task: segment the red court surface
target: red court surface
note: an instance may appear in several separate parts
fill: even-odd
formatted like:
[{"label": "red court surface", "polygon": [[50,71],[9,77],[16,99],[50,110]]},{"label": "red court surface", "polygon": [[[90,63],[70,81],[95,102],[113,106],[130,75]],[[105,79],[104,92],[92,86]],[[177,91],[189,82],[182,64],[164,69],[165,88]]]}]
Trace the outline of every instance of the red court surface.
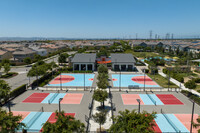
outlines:
[{"label": "red court surface", "polygon": [[88,80],[92,81],[95,79],[91,78]]},{"label": "red court surface", "polygon": [[152,80],[152,79],[147,76],[146,75],[144,79],[144,76],[135,76],[134,78],[133,76],[131,80],[135,82],[140,84],[144,84],[144,80],[145,80],[145,84],[148,85],[157,85],[157,83]]},{"label": "red court surface", "polygon": [[[65,83],[71,82],[72,81],[76,79],[72,76],[68,75],[60,75],[62,76],[57,76],[54,80],[49,83],[52,84],[60,84],[60,82]],[[61,78],[61,82],[60,80]]]},{"label": "red court surface", "polygon": [[[56,113],[52,113],[48,120],[48,122],[53,123],[55,123],[57,119],[56,118]],[[65,116],[69,115],[73,117],[75,116],[75,113],[65,113]]]},{"label": "red court surface", "polygon": [[166,105],[183,105],[183,103],[173,95],[171,94],[156,94],[157,97]]},{"label": "red court surface", "polygon": [[[179,122],[180,120],[182,124],[190,131],[191,121],[191,114],[174,114],[179,120]],[[194,114],[193,118],[193,122],[197,123],[195,122],[197,122],[196,119],[198,118],[198,114]],[[198,133],[198,129],[200,129],[200,128],[195,129],[197,128],[193,128],[192,131],[192,133]]]},{"label": "red court surface", "polygon": [[40,103],[50,94],[48,93],[34,93],[31,95],[22,102],[24,103]]},{"label": "red court surface", "polygon": [[124,105],[138,105],[138,103],[136,99],[140,99],[141,103],[139,104],[144,105],[143,101],[142,100],[139,95],[140,94],[121,94],[122,100]]},{"label": "red court surface", "polygon": [[155,121],[154,119],[154,122],[155,126],[153,126],[153,128],[155,132],[156,133],[161,133],[162,131],[161,130]]},{"label": "red court surface", "polygon": [[18,115],[22,116],[21,122],[26,116],[29,116],[27,115],[31,112],[19,111],[12,111],[12,112],[14,116],[18,116]]},{"label": "red court surface", "polygon": [[62,101],[61,100],[61,104],[80,104],[83,97],[83,94],[81,93],[67,93],[64,97]]}]

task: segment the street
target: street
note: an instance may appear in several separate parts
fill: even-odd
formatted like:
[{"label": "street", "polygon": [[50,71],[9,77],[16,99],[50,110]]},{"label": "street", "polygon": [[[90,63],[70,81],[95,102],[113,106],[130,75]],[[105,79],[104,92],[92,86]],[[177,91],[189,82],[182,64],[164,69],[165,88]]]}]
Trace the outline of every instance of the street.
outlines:
[{"label": "street", "polygon": [[[28,71],[32,68],[31,67],[21,66],[19,67],[11,67],[10,73],[11,72],[17,72],[18,74],[17,76],[7,79],[2,79],[0,80],[4,80],[10,85],[11,89],[12,90],[24,84],[31,84],[35,79],[36,81],[36,77],[29,77],[31,78],[27,77],[27,75]],[[51,58],[45,59],[46,64],[47,63],[49,63],[53,61],[57,63],[58,63],[58,55],[54,56],[53,57],[55,58],[49,57]],[[70,55],[75,53],[73,50],[72,52],[68,52],[69,56]],[[3,69],[3,67],[1,70],[2,73]]]}]

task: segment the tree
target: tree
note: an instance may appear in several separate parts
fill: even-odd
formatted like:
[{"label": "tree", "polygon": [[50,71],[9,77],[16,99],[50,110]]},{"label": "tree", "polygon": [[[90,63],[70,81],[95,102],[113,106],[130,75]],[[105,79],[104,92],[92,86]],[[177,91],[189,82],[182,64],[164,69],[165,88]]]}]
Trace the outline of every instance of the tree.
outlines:
[{"label": "tree", "polygon": [[66,63],[66,59],[69,55],[67,53],[64,53],[60,54],[60,55],[58,59],[58,62],[61,63]]},{"label": "tree", "polygon": [[[194,123],[193,121],[192,126],[195,128],[199,128],[200,126],[200,117],[199,117],[196,119],[197,123]],[[200,129],[198,129],[198,133],[200,132]]]},{"label": "tree", "polygon": [[25,59],[24,57],[24,62],[27,64],[31,64],[31,58],[30,57],[26,57]]},{"label": "tree", "polygon": [[3,133],[15,133],[16,128],[17,129],[21,129],[23,125],[24,126],[25,126],[24,124],[20,122],[22,118],[22,116],[13,116],[13,113],[11,112],[7,113],[4,109],[3,111],[0,107],[0,132]]},{"label": "tree", "polygon": [[104,73],[98,73],[97,79],[99,80],[97,81],[104,80],[105,79],[106,81],[109,77],[108,78],[108,74]]},{"label": "tree", "polygon": [[10,64],[6,63],[4,65],[4,71],[7,75],[8,73],[9,72],[11,68],[10,69]]},{"label": "tree", "polygon": [[6,63],[10,64],[10,60],[6,59],[4,59],[1,61],[2,67],[4,64],[8,64]]},{"label": "tree", "polygon": [[115,123],[110,127],[109,132],[126,133],[154,133],[153,125],[154,127],[155,125],[154,118],[156,118],[155,112],[151,113],[148,113],[144,111],[141,113],[137,113],[136,110],[134,110],[130,112],[129,110],[124,110],[126,111],[119,111],[119,115],[114,118]]},{"label": "tree", "polygon": [[196,84],[194,80],[190,80],[188,81],[184,84],[186,88],[193,89],[195,89],[197,85]]},{"label": "tree", "polygon": [[107,66],[101,64],[98,68],[98,73],[104,73],[108,74],[108,70]]},{"label": "tree", "polygon": [[54,62],[51,62],[50,64],[51,68],[50,68],[52,72],[52,78],[53,76],[53,69],[59,66]]},{"label": "tree", "polygon": [[56,113],[56,119],[57,119],[55,123],[51,123],[47,121],[44,125],[43,127],[43,131],[41,132],[46,133],[65,133],[72,132],[70,133],[74,132],[83,133],[85,129],[85,127],[84,123],[81,123],[80,120],[76,120],[74,117],[67,115],[66,116],[64,111],[63,111],[59,113],[58,111],[54,112]]},{"label": "tree", "polygon": [[7,81],[1,80],[0,81],[0,99],[1,97],[0,102],[1,104],[1,100],[6,100],[7,99],[9,94],[10,94],[10,88],[11,90],[10,86],[5,82]]},{"label": "tree", "polygon": [[100,129],[100,133],[101,131],[101,125],[103,125],[106,121],[106,117],[107,111],[103,110],[105,111],[100,111],[99,113],[95,113],[95,115],[92,115],[93,118],[95,122],[99,123]]},{"label": "tree", "polygon": [[34,56],[34,61],[37,61],[35,62],[42,60],[44,58],[40,55],[36,54]]},{"label": "tree", "polygon": [[97,102],[101,102],[101,106],[103,102],[103,109],[104,107],[104,101],[108,98],[108,94],[106,90],[97,89],[96,91],[95,89],[93,96],[94,100],[99,101]]},{"label": "tree", "polygon": [[[108,79],[103,78],[103,79],[98,80],[97,84],[98,88],[102,89],[106,89],[108,87],[109,83],[108,84]],[[99,77],[98,76],[98,78],[99,78]]]}]

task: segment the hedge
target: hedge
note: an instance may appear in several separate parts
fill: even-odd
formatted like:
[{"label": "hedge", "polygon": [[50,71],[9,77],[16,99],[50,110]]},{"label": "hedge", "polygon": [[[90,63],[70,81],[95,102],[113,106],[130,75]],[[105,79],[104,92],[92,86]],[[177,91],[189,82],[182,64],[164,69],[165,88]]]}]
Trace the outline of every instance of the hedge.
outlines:
[{"label": "hedge", "polygon": [[15,72],[10,72],[4,75],[0,76],[0,78],[10,78],[19,74]]},{"label": "hedge", "polygon": [[17,88],[12,91],[11,90],[10,97],[10,98],[14,98],[18,96],[26,91],[26,84],[25,84],[21,85],[21,86]]},{"label": "hedge", "polygon": [[189,98],[193,100],[194,100],[194,102],[200,105],[200,97],[191,93],[191,92],[184,90],[182,90],[181,93],[182,93]]}]

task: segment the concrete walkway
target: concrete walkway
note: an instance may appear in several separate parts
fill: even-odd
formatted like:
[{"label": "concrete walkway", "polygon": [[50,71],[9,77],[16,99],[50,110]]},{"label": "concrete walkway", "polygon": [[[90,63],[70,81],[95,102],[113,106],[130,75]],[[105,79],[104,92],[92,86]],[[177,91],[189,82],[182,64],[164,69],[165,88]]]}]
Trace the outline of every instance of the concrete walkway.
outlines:
[{"label": "concrete walkway", "polygon": [[[111,116],[112,118],[111,107],[110,100],[109,98],[105,101],[104,105],[105,103],[105,108],[109,110],[108,111],[106,118],[107,118],[105,124],[101,126],[102,130],[103,128],[105,129],[109,129],[112,124],[112,121]],[[90,128],[90,132],[96,132],[98,128],[100,128],[99,124],[94,121],[92,117],[90,120],[90,126],[91,124]],[[94,100],[93,107],[92,115],[95,115],[95,113],[100,112],[96,109],[100,106],[100,102],[98,102]],[[106,89],[108,93],[110,92],[108,91],[110,90]]]},{"label": "concrete walkway", "polygon": [[[200,93],[197,92],[197,91],[190,89],[186,88],[183,83],[182,83],[178,81],[173,78],[169,78],[171,79],[169,80],[178,86],[183,90],[186,90],[194,94],[199,96],[200,98]],[[158,72],[161,76],[166,77],[167,75],[162,72],[162,69]]]}]

